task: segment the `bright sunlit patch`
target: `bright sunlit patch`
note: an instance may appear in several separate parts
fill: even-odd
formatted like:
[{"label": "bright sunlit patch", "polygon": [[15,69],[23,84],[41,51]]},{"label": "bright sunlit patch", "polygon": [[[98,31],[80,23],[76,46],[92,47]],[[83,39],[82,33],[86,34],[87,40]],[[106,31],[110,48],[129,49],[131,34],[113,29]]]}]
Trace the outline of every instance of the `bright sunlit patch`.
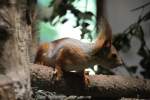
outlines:
[{"label": "bright sunlit patch", "polygon": [[67,23],[65,24],[62,26],[57,28],[59,28],[58,33],[59,31],[59,38],[69,37],[72,38],[76,39],[80,39],[81,31],[77,28],[71,28],[73,27],[68,24],[70,23]]},{"label": "bright sunlit patch", "polygon": [[98,65],[94,65],[93,69],[94,67],[94,71],[98,71]]},{"label": "bright sunlit patch", "polygon": [[85,69],[86,73],[87,71],[89,75],[95,75],[95,72],[90,68]]},{"label": "bright sunlit patch", "polygon": [[81,37],[80,36],[81,34],[80,27],[74,28],[74,27],[76,23],[76,19],[73,14],[72,15],[70,11],[67,11],[67,13],[64,17],[68,19],[69,20],[65,23],[63,25],[62,23],[58,23],[56,26],[56,30],[57,29],[59,34],[59,38],[70,37],[71,38],[80,39]]},{"label": "bright sunlit patch", "polygon": [[75,0],[76,1],[72,4],[78,9],[78,8],[83,12],[84,12],[86,11],[84,10],[89,11],[96,13],[96,7],[95,6],[96,2],[95,4],[96,0],[79,0],[81,1]]},{"label": "bright sunlit patch", "polygon": [[[71,13],[72,12],[68,10],[65,16],[61,17],[57,16],[55,19],[56,20],[53,20],[52,24],[56,24],[55,26],[55,30],[50,24],[46,23],[43,23],[39,26],[41,27],[40,30],[40,41],[43,42],[47,42],[62,38],[67,37],[68,37],[80,40],[87,43],[91,42],[91,41],[88,36],[88,34],[85,34],[84,39],[81,39],[81,26],[75,27],[77,28],[74,28],[76,25],[77,18]],[[80,0],[82,1],[75,0],[75,2],[73,4],[74,6],[83,12],[88,11],[92,12],[95,16],[96,13],[96,8],[95,4],[96,0],[90,0],[92,1],[86,0]],[[92,20],[80,20],[80,24],[84,21],[88,23],[90,25],[87,28],[92,31],[91,32],[90,34],[93,36],[91,37],[95,37],[95,32],[94,27],[95,29],[95,24],[96,20],[94,16],[93,15]],[[52,0],[38,0],[38,5],[46,7],[49,5]],[[67,19],[68,20],[64,23],[60,23],[65,19]]]},{"label": "bright sunlit patch", "polygon": [[[85,71],[86,73],[87,71],[88,75],[95,75],[94,69],[93,71],[91,68],[86,68]],[[78,71],[73,70],[73,71],[70,72],[74,72],[74,73]]]}]

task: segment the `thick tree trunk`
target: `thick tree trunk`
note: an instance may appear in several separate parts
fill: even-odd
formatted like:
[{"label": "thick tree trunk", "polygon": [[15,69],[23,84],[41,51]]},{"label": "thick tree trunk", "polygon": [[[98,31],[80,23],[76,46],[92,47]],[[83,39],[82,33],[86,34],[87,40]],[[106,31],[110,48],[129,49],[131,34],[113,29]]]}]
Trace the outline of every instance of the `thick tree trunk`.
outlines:
[{"label": "thick tree trunk", "polygon": [[71,73],[65,73],[63,79],[57,82],[56,83],[53,79],[53,69],[49,67],[40,65],[36,65],[34,64],[32,65],[31,66],[31,82],[33,87],[37,87],[40,89],[46,90],[48,91],[55,92],[59,94],[72,95],[80,95],[96,97],[101,98],[118,98],[125,97],[130,98],[128,97],[137,98],[150,98],[150,80],[140,79],[128,77],[119,76],[107,75],[99,75],[89,76],[89,78],[90,82],[89,87],[85,87],[82,77],[79,75]]},{"label": "thick tree trunk", "polygon": [[27,5],[26,0],[1,0],[0,3],[0,99],[3,100],[30,100],[30,80],[29,65],[28,46],[30,42],[29,39],[30,31],[28,26],[26,23],[26,21],[25,12],[27,8],[26,3]]}]

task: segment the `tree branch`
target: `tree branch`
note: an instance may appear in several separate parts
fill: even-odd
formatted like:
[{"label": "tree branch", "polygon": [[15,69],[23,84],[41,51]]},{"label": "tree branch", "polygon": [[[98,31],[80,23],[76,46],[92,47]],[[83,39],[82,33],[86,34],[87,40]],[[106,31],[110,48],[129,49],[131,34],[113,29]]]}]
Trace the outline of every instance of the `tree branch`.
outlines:
[{"label": "tree branch", "polygon": [[146,98],[150,97],[150,80],[133,78],[129,77],[122,76],[108,75],[100,75],[88,76],[90,81],[90,83],[89,87],[85,87],[82,77],[81,76],[83,75],[79,75],[74,73],[64,73],[64,74],[63,78],[59,81],[58,82],[54,81],[53,76],[53,69],[45,66],[32,64],[31,67],[31,74],[32,86],[34,87],[38,87],[41,89],[42,89],[55,92],[59,94],[59,93],[67,95],[89,95],[94,97],[111,98],[131,97],[142,98]]}]

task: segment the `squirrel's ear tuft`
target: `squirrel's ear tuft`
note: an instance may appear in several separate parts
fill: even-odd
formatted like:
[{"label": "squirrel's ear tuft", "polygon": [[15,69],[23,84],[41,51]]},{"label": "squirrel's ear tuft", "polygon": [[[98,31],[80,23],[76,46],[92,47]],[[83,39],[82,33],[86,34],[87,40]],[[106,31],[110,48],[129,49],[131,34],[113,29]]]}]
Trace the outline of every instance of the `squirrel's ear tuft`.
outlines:
[{"label": "squirrel's ear tuft", "polygon": [[101,17],[101,32],[102,30],[101,38],[102,36],[101,40],[103,37],[104,41],[103,39],[104,42],[103,47],[111,47],[112,43],[112,31],[110,25],[105,17]]},{"label": "squirrel's ear tuft", "polygon": [[104,47],[106,47],[111,48],[112,42],[112,31],[110,26],[106,18],[102,16],[100,20],[100,25],[98,25],[98,26],[100,30],[100,32],[98,29],[99,33],[99,34],[96,41],[95,46],[93,50],[93,52],[97,52]]}]

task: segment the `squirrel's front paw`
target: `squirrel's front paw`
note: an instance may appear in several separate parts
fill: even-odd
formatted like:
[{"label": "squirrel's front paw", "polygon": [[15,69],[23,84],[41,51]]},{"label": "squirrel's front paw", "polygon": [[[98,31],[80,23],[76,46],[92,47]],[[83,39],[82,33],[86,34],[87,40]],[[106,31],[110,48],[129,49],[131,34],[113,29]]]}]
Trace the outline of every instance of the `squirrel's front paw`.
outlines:
[{"label": "squirrel's front paw", "polygon": [[54,73],[54,79],[57,81],[61,80],[61,79],[63,75],[62,71],[59,69],[59,71],[56,67]]}]

